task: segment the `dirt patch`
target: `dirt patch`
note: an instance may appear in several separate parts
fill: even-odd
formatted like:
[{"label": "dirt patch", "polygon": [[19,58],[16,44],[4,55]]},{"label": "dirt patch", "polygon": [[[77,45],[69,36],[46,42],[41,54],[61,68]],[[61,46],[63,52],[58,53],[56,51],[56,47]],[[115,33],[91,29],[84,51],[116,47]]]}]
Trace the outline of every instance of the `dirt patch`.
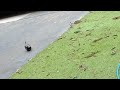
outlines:
[{"label": "dirt patch", "polygon": [[89,30],[85,30],[88,31],[93,31],[95,29],[91,29]]},{"label": "dirt patch", "polygon": [[80,65],[79,68],[80,70],[85,71],[87,70],[87,67],[84,65]]},{"label": "dirt patch", "polygon": [[112,36],[119,36],[115,34],[115,35]]},{"label": "dirt patch", "polygon": [[115,55],[116,53],[116,51],[112,51],[111,54],[111,55]]},{"label": "dirt patch", "polygon": [[117,36],[118,38],[118,35],[113,35],[113,37],[115,40]]},{"label": "dirt patch", "polygon": [[111,55],[115,55],[117,52],[116,47],[114,47],[110,50],[112,50],[111,53]]},{"label": "dirt patch", "polygon": [[86,36],[91,36],[91,33],[87,33],[89,34],[86,34]]},{"label": "dirt patch", "polygon": [[96,39],[92,42],[95,43],[103,39],[104,38],[99,38],[97,39]]},{"label": "dirt patch", "polygon": [[114,47],[110,50],[113,50],[117,47]]},{"label": "dirt patch", "polygon": [[78,76],[76,76],[71,79],[78,79]]},{"label": "dirt patch", "polygon": [[78,20],[74,22],[74,24],[78,24],[83,21],[80,20]]},{"label": "dirt patch", "polygon": [[16,71],[16,73],[20,74],[24,71]]},{"label": "dirt patch", "polygon": [[106,36],[104,37],[107,38],[110,36],[108,35]]},{"label": "dirt patch", "polygon": [[75,41],[76,41],[78,40],[74,38],[70,38],[70,40]]},{"label": "dirt patch", "polygon": [[70,38],[70,40],[71,40],[75,38]]},{"label": "dirt patch", "polygon": [[73,28],[74,23],[70,22],[70,28]]},{"label": "dirt patch", "polygon": [[60,40],[66,37],[65,35],[64,37],[61,37],[57,39]]},{"label": "dirt patch", "polygon": [[57,40],[60,40],[64,38],[61,37]]},{"label": "dirt patch", "polygon": [[113,20],[115,20],[120,19],[120,16],[116,16],[118,17],[114,17]]},{"label": "dirt patch", "polygon": [[74,33],[76,34],[80,32],[81,31],[75,31]]},{"label": "dirt patch", "polygon": [[92,52],[88,55],[84,58],[89,58],[94,56],[101,51],[95,51],[97,52]]},{"label": "dirt patch", "polygon": [[49,76],[51,74],[49,73],[45,76]]}]

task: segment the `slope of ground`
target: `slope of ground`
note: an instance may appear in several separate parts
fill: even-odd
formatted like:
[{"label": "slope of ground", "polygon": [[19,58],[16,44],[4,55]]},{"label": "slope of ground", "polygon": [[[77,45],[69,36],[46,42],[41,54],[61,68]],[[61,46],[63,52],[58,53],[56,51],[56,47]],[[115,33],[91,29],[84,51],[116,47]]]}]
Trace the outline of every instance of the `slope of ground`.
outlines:
[{"label": "slope of ground", "polygon": [[120,61],[120,12],[116,11],[109,11],[99,12],[95,11],[97,12],[92,12],[79,21],[77,21],[72,25],[71,26],[67,32],[62,35],[59,39],[50,45],[47,48],[37,55],[19,70],[9,78],[23,78],[27,79],[29,78],[54,79],[52,78],[59,79],[108,79],[106,78],[112,79],[116,78],[116,68],[118,64]]}]

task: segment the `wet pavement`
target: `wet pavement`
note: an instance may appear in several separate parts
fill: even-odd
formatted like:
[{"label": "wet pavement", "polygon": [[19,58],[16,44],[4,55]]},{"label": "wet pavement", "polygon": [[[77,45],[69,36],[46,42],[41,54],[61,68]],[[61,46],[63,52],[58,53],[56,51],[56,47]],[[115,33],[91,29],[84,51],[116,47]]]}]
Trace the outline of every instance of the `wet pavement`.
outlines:
[{"label": "wet pavement", "polygon": [[[0,24],[0,79],[4,79],[9,78],[9,76],[13,73],[30,59],[36,55],[36,54],[44,49],[50,44],[53,42],[66,31],[67,31],[70,26],[70,22],[74,22],[74,21],[78,20],[88,13],[87,11],[44,11],[40,12],[40,11],[38,12],[30,13],[23,18],[19,20],[11,22],[5,23]],[[24,47],[24,43],[25,41],[29,43],[32,47],[32,51],[31,52],[27,52]]]}]

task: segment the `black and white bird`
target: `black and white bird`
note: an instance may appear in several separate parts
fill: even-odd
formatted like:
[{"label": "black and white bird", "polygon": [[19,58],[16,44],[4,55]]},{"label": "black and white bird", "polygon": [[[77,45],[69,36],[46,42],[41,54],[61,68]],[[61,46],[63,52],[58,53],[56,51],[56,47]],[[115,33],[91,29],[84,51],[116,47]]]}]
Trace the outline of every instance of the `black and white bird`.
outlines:
[{"label": "black and white bird", "polygon": [[25,43],[25,48],[27,51],[31,51],[31,49],[32,49],[30,45],[26,43],[26,40]]}]

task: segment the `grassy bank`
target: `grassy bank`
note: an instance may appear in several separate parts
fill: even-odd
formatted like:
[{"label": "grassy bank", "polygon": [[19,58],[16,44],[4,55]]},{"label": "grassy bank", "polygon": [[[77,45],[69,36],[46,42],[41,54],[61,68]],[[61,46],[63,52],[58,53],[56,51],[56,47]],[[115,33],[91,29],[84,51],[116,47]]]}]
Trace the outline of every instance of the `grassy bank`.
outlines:
[{"label": "grassy bank", "polygon": [[74,25],[56,41],[47,48],[34,57],[34,58],[25,65],[18,71],[9,78],[28,78],[32,78],[53,79],[51,78],[60,79],[105,79],[103,78],[108,79],[106,78],[112,79],[116,78],[116,68],[118,64],[120,61],[120,12],[110,11],[107,12],[105,11],[103,12],[93,12],[85,16],[82,20],[78,21],[76,21]]}]

